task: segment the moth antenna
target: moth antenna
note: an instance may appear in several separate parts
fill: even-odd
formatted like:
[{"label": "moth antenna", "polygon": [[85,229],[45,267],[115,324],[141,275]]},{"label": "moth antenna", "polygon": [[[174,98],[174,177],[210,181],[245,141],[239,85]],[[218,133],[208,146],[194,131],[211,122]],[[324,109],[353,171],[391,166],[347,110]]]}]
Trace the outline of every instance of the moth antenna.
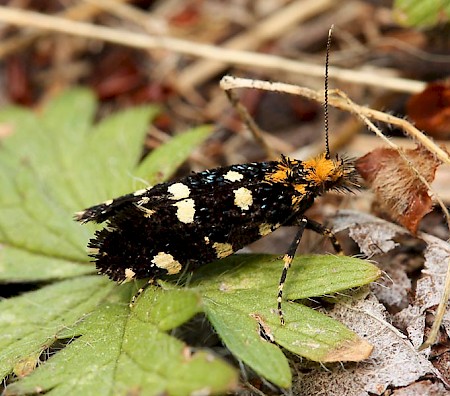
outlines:
[{"label": "moth antenna", "polygon": [[328,107],[328,88],[329,56],[331,44],[332,30],[333,32],[334,25],[331,25],[330,30],[329,28],[326,50],[325,68],[324,91],[324,118],[325,140],[326,158],[330,160],[329,136],[329,130]]}]

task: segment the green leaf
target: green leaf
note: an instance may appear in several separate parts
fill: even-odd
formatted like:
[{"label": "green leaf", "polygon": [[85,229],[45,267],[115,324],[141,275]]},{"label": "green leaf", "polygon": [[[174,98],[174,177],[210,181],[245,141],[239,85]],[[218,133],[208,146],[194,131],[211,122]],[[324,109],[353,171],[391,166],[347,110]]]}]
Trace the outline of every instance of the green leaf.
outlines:
[{"label": "green leaf", "polygon": [[[192,292],[185,290],[178,290],[171,293],[171,301],[164,296],[165,292],[160,289],[147,293],[146,301],[140,301],[139,309],[130,313],[128,305],[131,296],[129,287],[121,287],[121,294],[114,294],[95,311],[77,326],[58,335],[58,339],[72,339],[71,343],[24,379],[8,388],[8,392],[15,394],[26,394],[38,389],[42,392],[50,391],[54,394],[69,395],[93,395],[126,394],[138,390],[141,395],[159,395],[163,394],[180,395],[194,394],[207,388],[211,394],[229,389],[235,385],[236,376],[232,368],[209,352],[192,350],[180,341],[161,330],[168,330],[177,325],[177,320],[169,324],[166,316],[167,303],[181,312],[193,314],[199,311],[199,297]],[[213,377],[214,381],[205,380],[205,375]]]},{"label": "green leaf", "polygon": [[[231,389],[236,382],[236,372],[226,363],[206,351],[195,351],[166,332],[188,320],[201,309],[199,294],[186,290],[158,290],[143,295],[130,314],[130,285],[117,286],[104,277],[84,275],[96,272],[86,253],[86,246],[96,226],[82,226],[73,221],[73,213],[93,204],[132,191],[141,178],[170,177],[176,169],[209,134],[210,129],[200,128],[180,135],[139,164],[148,123],[157,111],[151,107],[132,108],[109,116],[96,125],[92,125],[97,105],[91,92],[79,89],[68,92],[47,103],[38,115],[16,106],[0,110],[0,125],[9,133],[0,146],[0,282],[54,282],[35,291],[0,302],[0,373],[4,376],[15,373],[20,379],[7,388],[8,393],[29,393],[41,389],[54,395],[128,393],[139,389],[141,394],[185,394],[206,390],[218,393]],[[55,353],[47,360],[41,363],[41,355],[49,348],[61,348],[60,342],[69,344]],[[161,160],[163,155],[176,160],[170,167]]]},{"label": "green leaf", "polygon": [[278,386],[287,388],[291,385],[292,377],[287,358],[277,346],[264,340],[260,335],[257,317],[251,317],[252,310],[248,311],[239,307],[239,300],[228,300],[224,302],[217,298],[216,299],[206,296],[204,306],[208,318],[222,340],[229,350],[238,358],[248,365],[257,373]]},{"label": "green leaf", "polygon": [[395,0],[393,12],[394,16],[399,23],[405,26],[422,27],[430,27],[442,22],[448,21],[450,14],[450,0]]},{"label": "green leaf", "polygon": [[101,277],[93,276],[91,277],[81,277],[56,283],[36,291],[27,293],[19,297],[5,299],[0,302],[0,374],[2,378],[11,372],[17,366],[21,366],[24,359],[33,356],[39,356],[43,351],[54,343],[56,334],[76,322],[79,318],[91,312],[99,302],[103,298],[110,292],[114,284]]},{"label": "green leaf", "polygon": [[[61,279],[94,272],[94,267],[85,264],[90,260],[86,254],[86,246],[95,226],[82,226],[73,222],[73,212],[133,190],[137,175],[145,177],[145,165],[138,165],[149,120],[156,114],[156,108],[138,107],[119,112],[92,126],[93,117],[96,111],[96,103],[90,91],[78,89],[66,93],[48,103],[39,116],[27,110],[17,107],[4,108],[0,112],[0,124],[10,132],[10,136],[3,139],[0,151],[0,205],[0,242],[4,245],[0,251],[0,281],[39,281],[53,279]],[[177,149],[176,141],[180,139],[185,150],[177,150],[178,163],[182,162],[207,134],[204,130],[189,132],[194,141],[188,145],[183,134],[171,144]],[[160,150],[169,156],[169,152],[165,147],[154,151],[155,157]],[[168,178],[176,169],[171,168],[164,173]]]},{"label": "green leaf", "polygon": [[[71,278],[75,276],[90,274],[96,272],[92,265],[80,264],[75,261],[68,259],[49,256],[35,252],[28,251],[22,248],[17,248],[10,246],[3,246],[0,250],[0,280],[4,282],[23,282],[34,281],[38,282],[47,281],[50,279],[60,279]],[[87,261],[86,257],[83,261]],[[26,271],[23,270],[26,266]]]},{"label": "green leaf", "polygon": [[[6,389],[8,393],[26,394],[39,389],[54,395],[81,394],[192,394],[204,392],[223,393],[235,386],[237,373],[226,363],[205,350],[194,350],[168,333],[201,311],[205,312],[225,344],[236,357],[276,384],[285,387],[290,386],[291,376],[288,362],[278,346],[311,359],[321,361],[358,360],[367,355],[370,346],[339,323],[301,304],[285,301],[283,307],[287,324],[282,329],[276,310],[276,297],[282,264],[272,256],[235,256],[206,266],[195,275],[189,287],[183,289],[160,281],[162,288],[149,287],[130,312],[128,305],[132,292],[130,285],[117,286],[103,277],[86,276],[95,271],[86,254],[86,246],[96,227],[73,222],[73,212],[142,187],[142,178],[152,183],[166,180],[189,155],[210,133],[210,127],[201,127],[179,135],[153,152],[139,163],[148,123],[158,110],[150,107],[131,108],[109,116],[96,125],[92,125],[97,105],[91,93],[85,90],[73,90],[49,102],[38,115],[15,106],[0,111],[0,125],[11,133],[0,145],[0,282],[54,282],[21,296],[0,302],[0,372],[5,376],[13,372],[20,378]],[[296,257],[285,288],[285,299],[303,299],[356,287],[374,280],[380,273],[375,267],[360,260],[330,256]],[[61,344],[68,344],[42,363],[41,356],[48,348],[61,348]]]},{"label": "green leaf", "polygon": [[[287,386],[290,382],[290,373],[286,358],[261,336],[262,334],[292,352],[316,361],[335,361],[348,360],[357,361],[368,357],[372,349],[370,345],[340,323],[326,316],[300,304],[284,302],[283,308],[286,321],[286,325],[282,328],[276,308],[276,296],[283,262],[270,255],[236,255],[211,264],[199,270],[190,282],[191,287],[196,286],[204,297],[205,312],[226,346],[239,358],[261,375],[280,386]],[[328,256],[300,256],[295,258],[285,287],[285,298],[300,299],[328,294],[363,285],[380,277],[380,269],[369,263],[355,258]]]},{"label": "green leaf", "polygon": [[[148,181],[151,185],[163,182],[169,178],[195,149],[212,133],[212,127],[208,126],[201,126],[184,133],[171,140],[148,155],[142,162],[136,170],[136,176]],[[142,184],[138,189],[146,186]]]},{"label": "green leaf", "polygon": [[[78,274],[92,272],[92,267],[81,264],[88,261],[83,244],[87,241],[87,234],[80,233],[69,215],[78,205],[70,180],[77,178],[77,169],[68,163],[73,149],[77,145],[70,145],[72,133],[82,137],[88,132],[86,126],[90,121],[94,110],[92,96],[85,91],[81,90],[62,96],[60,100],[73,110],[79,111],[78,122],[73,122],[69,134],[69,128],[59,130],[46,125],[44,112],[39,118],[31,112],[17,107],[6,108],[0,111],[0,123],[5,127],[9,127],[11,135],[3,139],[0,151],[0,182],[2,186],[0,190],[0,241],[3,245],[0,255],[0,280],[42,280],[54,277],[61,278]],[[70,144],[66,147],[62,146],[65,139]],[[49,257],[53,264],[45,265]],[[32,270],[28,272],[28,258]],[[55,264],[60,266],[59,271],[55,271]],[[59,105],[59,115],[64,113]]]},{"label": "green leaf", "polygon": [[133,190],[136,167],[141,154],[149,120],[155,116],[157,109],[146,107],[137,107],[121,111],[108,117],[92,128],[91,133],[87,135],[84,144],[74,151],[74,162],[79,162],[77,176],[73,181],[83,199],[73,211],[102,202],[113,197],[128,193]]}]

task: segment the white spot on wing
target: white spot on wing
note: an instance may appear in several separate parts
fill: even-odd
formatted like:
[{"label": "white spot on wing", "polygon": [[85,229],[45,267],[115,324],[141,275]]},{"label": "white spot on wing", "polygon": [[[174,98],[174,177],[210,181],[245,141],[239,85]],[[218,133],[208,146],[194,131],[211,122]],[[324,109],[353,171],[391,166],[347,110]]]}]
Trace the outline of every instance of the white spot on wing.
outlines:
[{"label": "white spot on wing", "polygon": [[210,242],[210,241],[209,237],[205,236],[204,238],[205,244],[209,244]]},{"label": "white spot on wing", "polygon": [[183,199],[189,197],[190,193],[190,191],[189,187],[182,183],[175,183],[168,188],[168,192],[172,194],[172,195],[171,199],[176,200]]},{"label": "white spot on wing", "polygon": [[115,201],[111,199],[106,201],[103,203],[103,204],[107,206],[109,206]]},{"label": "white spot on wing", "polygon": [[136,273],[130,268],[126,268],[124,272],[125,276],[125,280],[122,282],[125,283],[130,282],[135,277]]},{"label": "white spot on wing", "polygon": [[180,201],[173,204],[173,206],[177,206],[177,218],[182,222],[188,224],[193,222],[194,221],[195,209],[195,203],[193,199],[185,199]]},{"label": "white spot on wing", "polygon": [[212,245],[215,250],[216,250],[216,254],[217,258],[222,258],[226,257],[230,255],[234,252],[232,245],[228,243],[222,243],[216,242]]},{"label": "white spot on wing", "polygon": [[176,261],[172,255],[164,252],[160,252],[150,261],[153,263],[158,267],[164,269],[166,269],[168,273],[170,275],[179,273],[182,267],[180,263],[181,262]]},{"label": "white spot on wing", "polygon": [[75,218],[79,221],[83,218],[87,211],[85,210],[83,211],[79,211],[74,213]]},{"label": "white spot on wing", "polygon": [[268,223],[262,223],[259,227],[259,235],[264,236],[270,234],[272,231],[272,225]]},{"label": "white spot on wing", "polygon": [[138,201],[138,205],[142,205],[147,204],[150,200],[150,198],[148,197],[144,197]]},{"label": "white spot on wing", "polygon": [[235,198],[234,200],[234,204],[243,210],[248,210],[253,203],[253,199],[251,191],[246,188],[242,187],[234,191]]},{"label": "white spot on wing", "polygon": [[139,196],[147,192],[147,189],[141,189],[136,191],[132,194],[135,196]]},{"label": "white spot on wing", "polygon": [[233,182],[242,180],[244,177],[241,173],[234,171],[229,170],[223,177],[227,180]]},{"label": "white spot on wing", "polygon": [[142,206],[138,206],[139,209],[143,212],[144,212],[144,217],[149,218],[157,211],[149,209]]}]

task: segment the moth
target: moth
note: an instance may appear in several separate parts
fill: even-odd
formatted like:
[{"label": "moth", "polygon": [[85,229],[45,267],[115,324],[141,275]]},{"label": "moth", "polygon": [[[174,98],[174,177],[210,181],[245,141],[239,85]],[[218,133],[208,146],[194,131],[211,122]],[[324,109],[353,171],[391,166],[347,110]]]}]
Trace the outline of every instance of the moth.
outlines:
[{"label": "moth", "polygon": [[326,153],[303,162],[283,155],[278,161],[258,162],[228,166],[192,174],[179,180],[161,184],[110,200],[77,213],[75,218],[82,223],[93,221],[98,223],[107,222],[105,227],[97,232],[88,245],[100,273],[120,282],[133,279],[149,278],[156,279],[164,275],[176,275],[187,265],[193,269],[212,261],[226,257],[282,226],[298,226],[298,232],[289,250],[284,257],[284,267],[279,292],[279,309],[281,317],[282,286],[304,229],[308,228],[330,237],[335,249],[340,252],[340,246],[330,230],[304,216],[305,211],[313,204],[315,198],[330,190],[351,191],[357,184],[356,173],[351,160],[337,157],[333,159]]},{"label": "moth", "polygon": [[[281,323],[284,324],[281,302],[286,277],[304,230],[309,229],[329,237],[336,251],[342,252],[338,241],[329,229],[305,216],[305,211],[312,206],[315,198],[331,190],[350,191],[358,186],[354,161],[344,157],[331,158],[328,142],[328,130],[326,122],[326,151],[313,159],[302,161],[282,155],[278,160],[233,165],[195,173],[175,181],[167,182],[100,203],[76,214],[75,219],[83,223],[89,222],[106,223],[105,227],[97,232],[88,245],[99,272],[118,282],[147,278],[153,281],[164,275],[177,275],[185,268],[194,269],[213,261],[226,257],[283,226],[298,226],[298,231],[283,259],[283,266],[277,296],[277,307]],[[327,88],[325,94],[325,110],[327,105]]]}]

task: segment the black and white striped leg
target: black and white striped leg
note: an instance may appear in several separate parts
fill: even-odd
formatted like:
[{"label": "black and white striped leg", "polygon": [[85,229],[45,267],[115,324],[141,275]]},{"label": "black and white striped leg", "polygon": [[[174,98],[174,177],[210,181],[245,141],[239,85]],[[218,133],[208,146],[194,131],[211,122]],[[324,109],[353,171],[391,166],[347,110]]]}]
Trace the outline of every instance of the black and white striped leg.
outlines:
[{"label": "black and white striped leg", "polygon": [[307,226],[308,222],[307,218],[303,217],[298,219],[298,230],[294,240],[292,242],[286,254],[283,256],[284,266],[280,280],[279,284],[277,300],[277,306],[278,314],[280,319],[281,325],[285,325],[284,316],[282,310],[282,302],[283,290],[287,275],[287,273],[291,265],[293,259],[302,237],[304,231]]},{"label": "black and white striped leg", "polygon": [[328,228],[317,222],[313,220],[307,219],[307,223],[306,228],[311,230],[328,238],[330,241],[334,249],[338,255],[344,255],[343,250],[341,246],[333,232]]},{"label": "black and white striped leg", "polygon": [[147,288],[155,283],[155,279],[154,278],[150,278],[147,283],[142,286],[135,294],[132,298],[130,303],[129,306],[130,310],[134,306],[137,300],[140,296]]}]

